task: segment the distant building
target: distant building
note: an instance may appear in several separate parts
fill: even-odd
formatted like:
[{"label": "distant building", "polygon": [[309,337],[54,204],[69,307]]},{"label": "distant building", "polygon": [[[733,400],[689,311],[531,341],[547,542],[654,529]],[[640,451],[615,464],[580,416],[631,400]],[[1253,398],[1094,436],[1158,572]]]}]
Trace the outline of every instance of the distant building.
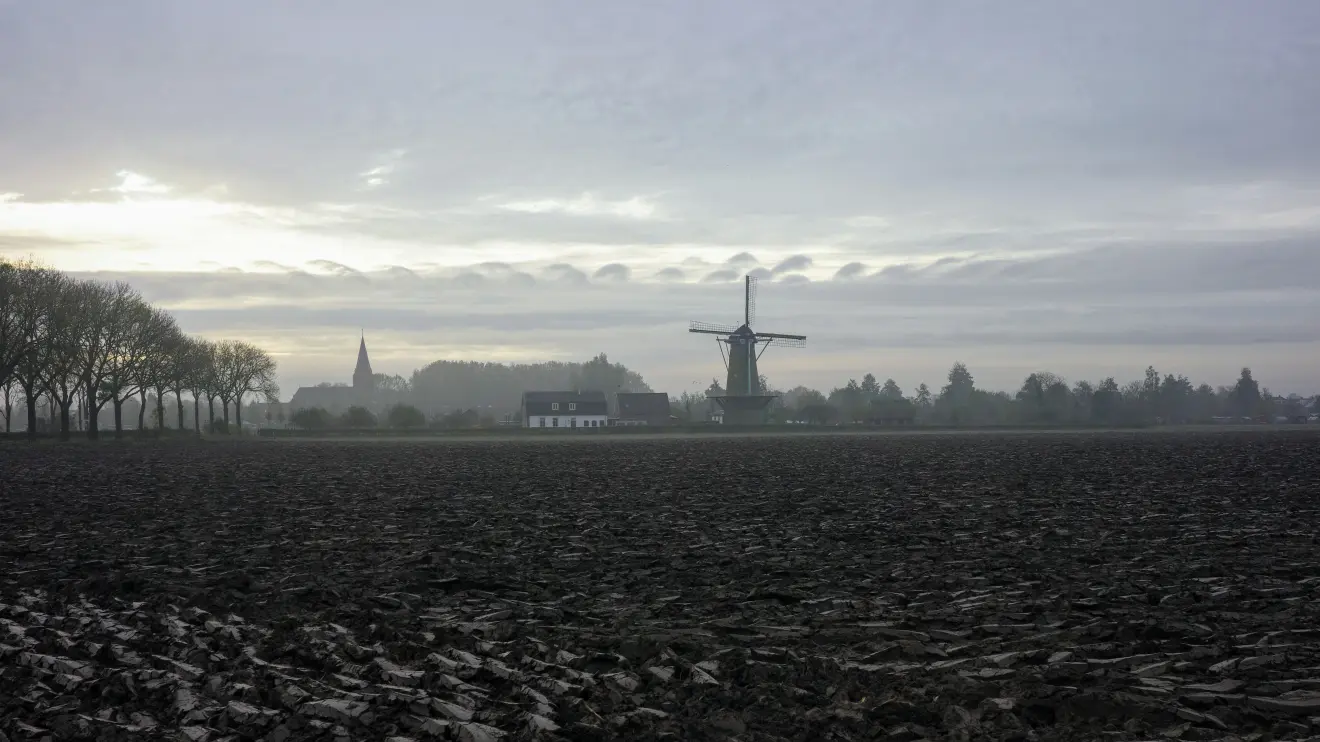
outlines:
[{"label": "distant building", "polygon": [[616,395],[617,407],[617,417],[613,424],[624,426],[644,425],[649,426],[662,426],[671,424],[671,412],[668,394],[663,392],[655,393],[631,393],[621,392]]},{"label": "distant building", "polygon": [[363,336],[361,340],[355,369],[352,376],[352,386],[324,384],[310,387],[300,387],[293,396],[288,406],[289,412],[295,412],[302,409],[321,408],[333,414],[339,414],[353,406],[374,407],[375,395],[375,382]]},{"label": "distant building", "polygon": [[368,398],[375,392],[375,382],[365,343],[365,336],[363,335],[360,341],[360,346],[356,364],[352,379],[353,389],[361,396]]},{"label": "distant building", "polygon": [[608,400],[602,391],[530,391],[523,393],[520,409],[523,427],[534,428],[598,428],[608,426]]},{"label": "distant building", "polygon": [[723,424],[724,420],[724,411],[721,405],[714,399],[708,398],[704,413],[704,417],[699,421],[711,424]]}]

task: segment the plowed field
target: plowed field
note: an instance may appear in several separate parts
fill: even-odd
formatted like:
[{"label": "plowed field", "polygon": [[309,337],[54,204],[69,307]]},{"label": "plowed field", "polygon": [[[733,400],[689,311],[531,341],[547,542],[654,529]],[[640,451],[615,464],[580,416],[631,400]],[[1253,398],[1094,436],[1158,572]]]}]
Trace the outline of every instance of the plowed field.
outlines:
[{"label": "plowed field", "polygon": [[1278,433],[852,436],[444,443],[259,442],[144,445],[0,445],[0,739],[518,740],[523,739],[956,740],[1301,739],[1320,734],[1320,434]]}]

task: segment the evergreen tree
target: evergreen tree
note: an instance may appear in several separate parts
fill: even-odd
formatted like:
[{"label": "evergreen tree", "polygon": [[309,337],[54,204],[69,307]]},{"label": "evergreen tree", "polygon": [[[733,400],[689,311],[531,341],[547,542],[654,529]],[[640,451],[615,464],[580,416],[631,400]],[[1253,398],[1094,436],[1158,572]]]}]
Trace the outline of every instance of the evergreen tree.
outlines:
[{"label": "evergreen tree", "polygon": [[1242,416],[1252,416],[1259,414],[1261,405],[1261,393],[1258,385],[1252,376],[1251,368],[1243,367],[1240,376],[1231,393],[1235,414]]}]

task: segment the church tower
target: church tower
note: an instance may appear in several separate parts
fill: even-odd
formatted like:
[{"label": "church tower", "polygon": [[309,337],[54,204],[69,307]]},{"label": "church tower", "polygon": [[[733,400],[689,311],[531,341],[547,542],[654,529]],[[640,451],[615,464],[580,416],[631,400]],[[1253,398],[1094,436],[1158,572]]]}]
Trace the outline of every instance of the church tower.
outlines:
[{"label": "church tower", "polygon": [[352,383],[354,390],[360,393],[370,393],[374,392],[375,383],[365,343],[365,335],[363,334],[361,341],[355,370],[354,370]]}]

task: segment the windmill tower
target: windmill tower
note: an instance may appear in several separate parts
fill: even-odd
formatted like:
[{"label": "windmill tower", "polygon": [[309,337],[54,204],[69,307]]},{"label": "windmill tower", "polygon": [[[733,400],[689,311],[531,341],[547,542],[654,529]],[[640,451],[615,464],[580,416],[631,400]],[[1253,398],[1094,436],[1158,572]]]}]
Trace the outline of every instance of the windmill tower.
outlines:
[{"label": "windmill tower", "polygon": [[711,395],[724,411],[726,424],[759,424],[765,422],[765,409],[775,397],[761,388],[758,366],[759,357],[772,345],[799,348],[805,345],[806,336],[753,331],[752,324],[755,318],[756,278],[745,276],[744,322],[738,327],[700,322],[691,322],[689,333],[715,335],[727,372],[727,381],[724,395]]}]

